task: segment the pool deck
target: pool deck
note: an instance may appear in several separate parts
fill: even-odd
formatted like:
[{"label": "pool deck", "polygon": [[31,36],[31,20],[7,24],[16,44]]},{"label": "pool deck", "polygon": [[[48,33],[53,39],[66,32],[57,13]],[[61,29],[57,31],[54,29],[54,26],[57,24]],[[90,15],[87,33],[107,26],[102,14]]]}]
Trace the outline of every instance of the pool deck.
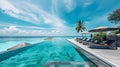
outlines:
[{"label": "pool deck", "polygon": [[74,44],[79,47],[80,47],[90,53],[91,53],[97,57],[103,60],[112,65],[116,67],[120,67],[120,48],[117,49],[119,50],[105,49],[94,49],[88,48],[88,45],[84,45],[81,43],[76,42],[75,39],[68,39],[68,41],[72,42]]}]

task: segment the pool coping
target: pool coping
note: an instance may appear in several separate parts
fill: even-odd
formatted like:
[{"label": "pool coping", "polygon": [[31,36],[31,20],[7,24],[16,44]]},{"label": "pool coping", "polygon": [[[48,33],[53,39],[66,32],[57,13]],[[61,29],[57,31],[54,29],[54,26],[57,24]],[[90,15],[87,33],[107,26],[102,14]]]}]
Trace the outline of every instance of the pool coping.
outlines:
[{"label": "pool coping", "polygon": [[40,42],[36,43],[27,45],[14,49],[2,51],[1,50],[0,54],[6,53],[11,51],[15,51],[15,50],[27,47],[35,45],[39,43],[42,43]]},{"label": "pool coping", "polygon": [[32,44],[24,46],[14,49],[8,50],[0,52],[0,54],[6,53],[12,51],[16,51],[14,50],[20,49],[25,47],[32,46]]},{"label": "pool coping", "polygon": [[90,53],[96,57],[107,63],[113,67],[119,67],[119,66],[112,62],[111,62],[107,59],[94,52],[89,49],[83,48],[86,46],[84,45],[80,45],[83,43],[79,43],[77,42],[73,39],[67,39],[68,41],[72,43],[78,47],[79,47],[84,50],[88,52],[89,53]]},{"label": "pool coping", "polygon": [[[6,57],[6,54],[16,54],[16,53],[19,53],[37,44],[39,44],[39,43],[35,43],[35,44],[29,44],[29,45],[26,45],[15,49],[12,49],[12,50],[6,50],[6,51],[2,51],[2,52],[0,52],[0,56],[5,56],[5,58],[7,58],[8,59],[10,57],[14,56],[14,55],[7,55],[7,57]],[[3,61],[4,59],[2,60],[2,59],[0,59],[0,62]],[[41,42],[40,42],[41,43]],[[23,49],[24,49],[24,50]],[[20,50],[20,51],[19,50]],[[3,57],[4,58],[4,57]]]}]

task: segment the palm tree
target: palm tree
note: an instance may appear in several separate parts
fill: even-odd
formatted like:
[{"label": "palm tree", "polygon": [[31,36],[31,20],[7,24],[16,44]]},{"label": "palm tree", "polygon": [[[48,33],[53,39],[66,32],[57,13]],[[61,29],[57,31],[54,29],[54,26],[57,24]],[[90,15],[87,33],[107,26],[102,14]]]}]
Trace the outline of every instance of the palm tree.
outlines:
[{"label": "palm tree", "polygon": [[113,13],[108,16],[108,20],[112,22],[113,23],[118,24],[120,21],[120,9],[116,9]]},{"label": "palm tree", "polygon": [[[77,25],[76,29],[77,33],[82,32],[86,30],[86,28],[83,21],[81,20],[80,19],[77,23]],[[83,35],[82,36],[83,38]]]},{"label": "palm tree", "polygon": [[[118,9],[116,9],[113,13],[108,16],[108,20],[112,22],[110,23],[119,24],[120,22],[120,8]],[[120,29],[116,31],[111,32],[113,33],[117,33],[115,34],[120,33]],[[120,28],[120,25],[116,26],[119,28]]]}]

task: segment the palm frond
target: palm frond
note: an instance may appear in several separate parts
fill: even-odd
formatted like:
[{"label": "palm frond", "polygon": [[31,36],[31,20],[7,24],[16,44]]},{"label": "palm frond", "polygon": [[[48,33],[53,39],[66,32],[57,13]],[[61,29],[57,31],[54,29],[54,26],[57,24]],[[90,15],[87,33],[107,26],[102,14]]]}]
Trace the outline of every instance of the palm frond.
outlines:
[{"label": "palm frond", "polygon": [[78,34],[78,32],[82,32],[86,30],[87,30],[85,26],[85,23],[81,20],[80,19],[77,23],[77,25],[76,30]]}]

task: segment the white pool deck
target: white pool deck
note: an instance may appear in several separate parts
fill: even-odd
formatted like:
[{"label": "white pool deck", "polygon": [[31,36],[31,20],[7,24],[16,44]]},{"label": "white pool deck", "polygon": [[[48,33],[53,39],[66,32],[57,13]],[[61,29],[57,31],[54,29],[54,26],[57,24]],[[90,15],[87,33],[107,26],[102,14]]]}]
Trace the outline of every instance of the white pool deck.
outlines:
[{"label": "white pool deck", "polygon": [[90,53],[91,53],[101,59],[105,61],[110,64],[111,64],[116,67],[120,67],[120,48],[117,49],[119,50],[105,49],[92,49],[90,48],[86,45],[84,45],[81,43],[76,42],[75,39],[69,39],[67,40],[78,46],[79,47],[80,47],[85,50],[89,52]]}]

